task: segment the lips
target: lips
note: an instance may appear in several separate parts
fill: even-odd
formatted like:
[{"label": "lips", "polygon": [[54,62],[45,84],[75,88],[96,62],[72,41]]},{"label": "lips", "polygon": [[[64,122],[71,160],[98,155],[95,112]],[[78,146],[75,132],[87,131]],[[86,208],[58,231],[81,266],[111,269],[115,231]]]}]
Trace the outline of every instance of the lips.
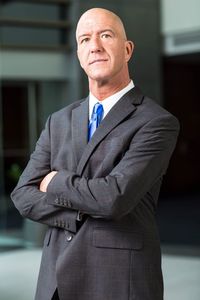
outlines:
[{"label": "lips", "polygon": [[99,63],[107,61],[107,59],[96,59],[92,60],[90,63],[89,61],[89,65],[96,64],[94,63]]}]

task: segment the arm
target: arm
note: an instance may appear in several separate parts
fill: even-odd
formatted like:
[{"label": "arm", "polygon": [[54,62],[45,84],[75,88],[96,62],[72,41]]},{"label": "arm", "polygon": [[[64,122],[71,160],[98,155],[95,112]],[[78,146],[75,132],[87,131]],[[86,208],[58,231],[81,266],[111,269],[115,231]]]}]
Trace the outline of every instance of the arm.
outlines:
[{"label": "arm", "polygon": [[116,218],[120,218],[132,211],[139,202],[160,178],[165,174],[170,158],[175,146],[179,127],[176,119],[167,114],[167,115],[153,119],[140,129],[134,136],[127,151],[121,161],[116,165],[108,176],[100,178],[89,179],[83,176],[81,177],[74,173],[64,170],[59,171],[51,180],[47,186],[47,191],[46,195],[48,203],[58,207],[63,207],[75,209],[92,216],[96,216],[109,219]]},{"label": "arm", "polygon": [[51,171],[50,163],[51,155],[50,134],[50,130],[51,116],[47,121],[45,128],[42,133],[36,145],[36,149],[31,156],[30,160],[27,166],[22,174],[18,183],[11,195],[12,200],[22,216],[26,217],[35,221],[51,226],[60,227],[68,229],[73,232],[76,232],[76,225],[77,211],[69,209],[64,209],[60,207],[53,206],[47,203],[47,198],[45,193],[39,190],[40,184],[44,177]]}]

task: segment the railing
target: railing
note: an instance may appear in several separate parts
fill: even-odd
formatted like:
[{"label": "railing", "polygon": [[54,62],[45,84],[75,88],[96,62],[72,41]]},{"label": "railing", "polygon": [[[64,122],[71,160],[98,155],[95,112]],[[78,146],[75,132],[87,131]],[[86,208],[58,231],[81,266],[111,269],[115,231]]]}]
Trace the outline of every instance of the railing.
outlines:
[{"label": "railing", "polygon": [[[38,18],[28,18],[20,15],[20,17],[13,17],[2,15],[0,15],[0,30],[3,30],[0,33],[0,49],[14,49],[37,50],[60,51],[68,51],[70,47],[68,39],[70,33],[71,25],[69,21],[66,16],[70,6],[71,1],[63,0],[4,0],[0,2],[0,8],[7,4],[12,5],[18,3],[19,5],[23,3],[32,4],[37,5],[38,9],[40,9],[40,4],[47,5],[55,6],[55,9],[59,9],[58,17],[56,20],[48,19],[46,18],[42,20]],[[57,35],[56,42],[51,43],[50,37],[48,43],[42,42],[41,41],[37,42],[37,32],[43,32],[44,38],[46,30],[52,30],[53,33]],[[17,33],[22,38],[18,38],[24,41],[22,42],[18,41],[16,37]],[[31,40],[31,33],[34,37],[33,42]],[[18,30],[16,34],[14,34],[14,30]],[[33,29],[35,31],[33,34]]]},{"label": "railing", "polygon": [[68,0],[1,0],[2,4],[14,2],[19,2],[23,3],[21,2],[30,3],[36,3],[43,4],[41,3],[48,4],[63,4],[65,5],[70,3],[72,1]]}]

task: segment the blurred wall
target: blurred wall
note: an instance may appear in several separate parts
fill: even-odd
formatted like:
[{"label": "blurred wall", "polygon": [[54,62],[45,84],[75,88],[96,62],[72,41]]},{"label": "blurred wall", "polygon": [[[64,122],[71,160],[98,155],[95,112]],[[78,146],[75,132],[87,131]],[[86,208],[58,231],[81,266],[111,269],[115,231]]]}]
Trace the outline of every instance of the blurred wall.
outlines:
[{"label": "blurred wall", "polygon": [[200,30],[200,1],[198,0],[161,0],[161,11],[162,15],[161,22],[161,29],[162,33],[173,33],[190,31],[195,30]]},{"label": "blurred wall", "polygon": [[199,15],[200,7],[200,1],[196,0],[186,1],[188,0],[161,0],[161,31],[163,39],[163,50],[162,52],[166,55],[180,55],[187,54],[196,53],[200,52],[200,13]]}]

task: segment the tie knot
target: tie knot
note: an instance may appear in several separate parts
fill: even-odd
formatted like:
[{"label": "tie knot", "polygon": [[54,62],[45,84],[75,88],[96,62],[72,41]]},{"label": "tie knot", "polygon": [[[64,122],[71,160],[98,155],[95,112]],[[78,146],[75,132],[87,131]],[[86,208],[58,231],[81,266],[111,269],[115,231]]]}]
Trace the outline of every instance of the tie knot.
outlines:
[{"label": "tie knot", "polygon": [[89,126],[89,141],[90,139],[99,125],[103,117],[103,105],[99,103],[96,103],[93,108],[93,110]]},{"label": "tie knot", "polygon": [[93,112],[93,113],[97,114],[96,113],[99,115],[101,115],[103,111],[103,105],[99,103],[97,103],[94,105]]},{"label": "tie knot", "polygon": [[96,128],[98,127],[103,117],[103,105],[99,103],[96,103],[93,108],[92,116],[91,118],[91,122],[95,121],[96,123]]}]

